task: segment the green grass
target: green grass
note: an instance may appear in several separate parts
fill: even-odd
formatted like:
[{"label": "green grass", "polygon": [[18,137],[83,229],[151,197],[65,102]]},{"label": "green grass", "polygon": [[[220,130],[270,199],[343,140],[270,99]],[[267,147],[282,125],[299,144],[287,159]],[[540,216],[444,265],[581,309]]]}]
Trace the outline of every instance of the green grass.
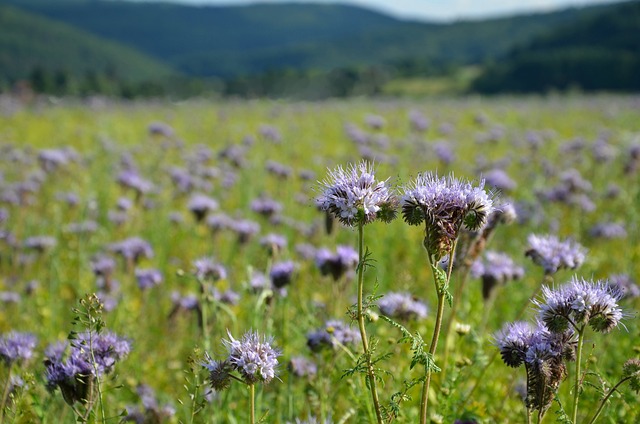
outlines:
[{"label": "green grass", "polygon": [[[115,103],[93,108],[75,101],[25,107],[15,113],[0,115],[0,143],[3,147],[0,187],[39,173],[37,161],[15,162],[8,153],[15,150],[33,159],[39,149],[72,146],[83,159],[51,173],[27,205],[4,205],[11,217],[2,225],[20,240],[32,235],[52,235],[58,246],[24,265],[19,264],[20,253],[0,242],[0,290],[21,292],[22,301],[0,309],[0,334],[12,330],[33,331],[40,339],[35,358],[19,371],[33,373],[35,380],[22,395],[15,422],[73,422],[73,414],[58,391],[49,394],[44,387],[43,349],[50,343],[64,339],[71,328],[72,308],[85,293],[97,290],[89,261],[108,244],[137,235],[151,243],[156,255],[138,266],[159,268],[164,274],[163,284],[142,294],[133,276],[118,266],[115,278],[120,281],[119,306],[104,315],[108,328],[133,340],[132,354],[116,366],[116,376],[106,378],[107,416],[114,416],[128,405],[141,404],[135,392],[137,384],[151,384],[162,403],[171,403],[177,410],[172,422],[189,422],[189,393],[183,388],[188,356],[204,342],[194,314],[185,314],[169,321],[172,291],[197,294],[198,284],[191,274],[193,260],[211,255],[227,267],[229,278],[218,285],[220,291],[230,287],[242,295],[239,304],[215,309],[210,324],[213,357],[221,357],[226,352],[221,342],[228,330],[237,337],[251,328],[273,336],[282,353],[279,379],[257,390],[257,417],[269,410],[266,422],[283,423],[312,416],[353,423],[366,422],[370,399],[362,378],[340,378],[353,362],[344,350],[311,354],[305,336],[329,319],[347,319],[346,310],[355,301],[355,280],[336,284],[320,274],[313,261],[302,260],[294,250],[299,242],[334,248],[336,244],[356,245],[356,231],[337,225],[333,235],[323,233],[323,215],[314,207],[315,184],[295,177],[302,168],[314,171],[319,181],[326,177],[326,168],[359,160],[358,148],[345,136],[344,125],[350,122],[373,134],[364,122],[369,113],[385,117],[388,148],[371,147],[389,160],[376,160],[377,176],[401,187],[422,171],[433,170],[470,178],[489,168],[480,164],[500,161],[519,187],[501,197],[535,203],[544,211],[541,219],[499,228],[489,248],[506,252],[527,271],[523,279],[500,288],[483,333],[480,324],[485,311],[478,280],[469,280],[460,302],[458,320],[471,326],[470,335],[450,338],[452,352],[446,382],[435,374],[429,407],[451,423],[467,412],[483,423],[524,421],[524,406],[515,389],[525,379],[523,369],[511,370],[497,358],[479,380],[483,366],[493,355],[492,334],[517,315],[541,281],[543,271],[524,257],[529,233],[553,233],[574,238],[589,249],[585,264],[575,271],[562,270],[554,278],[559,285],[574,275],[604,279],[615,272],[640,276],[637,175],[623,174],[627,148],[638,139],[637,98],[601,96],[593,97],[472,98],[428,100],[356,100],[313,103],[253,102]],[[247,287],[249,268],[265,272],[273,260],[255,240],[240,246],[229,231],[212,236],[207,228],[197,224],[186,208],[188,197],[175,194],[167,171],[171,165],[192,168],[183,157],[192,156],[200,144],[214,152],[208,165],[236,175],[236,184],[226,188],[221,179],[213,179],[210,193],[230,217],[252,219],[261,224],[260,236],[273,232],[285,235],[289,242],[279,259],[293,259],[300,265],[286,297],[265,303]],[[419,228],[407,226],[399,218],[390,224],[375,223],[365,227],[365,241],[376,263],[365,273],[365,291],[370,294],[376,281],[379,293],[406,290],[435,308],[435,294]],[[629,315],[624,327],[605,335],[588,333],[584,354],[591,384],[602,389],[601,377],[609,388],[620,377],[624,360],[638,355],[637,299],[624,299],[622,305]],[[402,380],[417,377],[422,370],[409,370],[410,352],[396,329],[379,320],[369,324],[368,332],[379,340],[378,352],[394,354],[382,367],[389,372],[379,389],[384,405],[402,386]],[[156,207],[134,206],[126,223],[117,227],[106,218],[120,196],[132,196],[115,183],[123,154],[131,155],[142,176],[153,181],[158,190],[147,196]],[[556,183],[560,173],[573,166],[594,185],[590,196],[598,208],[589,214],[574,206],[539,201],[536,193]],[[215,397],[195,421],[211,423],[247,422],[248,390],[236,383]],[[636,422],[639,418],[633,393],[625,386],[604,412],[599,422]],[[278,226],[250,211],[250,202],[262,192],[283,203],[286,220]],[[230,145],[240,145],[247,134],[256,139],[246,152],[247,166],[233,170],[215,154]],[[588,230],[600,220],[621,221],[629,233],[626,239],[606,240],[591,238]],[[287,370],[287,361],[298,354],[317,361],[318,376],[298,379]],[[595,140],[604,134],[619,154],[609,162],[595,162],[590,150]],[[155,139],[147,134],[147,124],[160,119],[175,128],[176,140]],[[398,422],[415,423],[419,408],[419,386],[413,388]],[[90,218],[101,225],[97,232],[79,237],[64,230],[67,224]],[[283,181],[267,173],[263,164],[270,158],[293,168],[295,176]],[[444,139],[453,147],[457,159],[448,165],[439,162],[431,145]],[[597,408],[598,390],[588,386],[580,402],[582,420]],[[431,128],[422,134],[411,130],[409,111],[418,110],[431,120]],[[259,137],[258,129],[264,123],[278,127],[284,140],[276,145]],[[432,312],[425,320],[405,324],[428,340],[434,323]],[[528,131],[545,132],[549,137],[536,153],[524,142]],[[578,137],[586,141],[585,151],[576,155],[562,153],[561,145]],[[82,201],[73,208],[56,199],[57,192],[75,191]],[[568,410],[573,367],[558,393]],[[496,141],[478,142],[491,128],[502,127],[504,136]],[[611,182],[621,187],[620,197],[609,199],[603,195]],[[182,225],[171,225],[168,215],[176,210],[184,216]],[[292,220],[315,230],[303,234],[287,222]],[[456,128],[448,136],[438,130],[445,121]],[[40,283],[30,296],[24,292],[31,279]],[[465,404],[462,400],[476,383],[479,387]],[[0,383],[4,382],[6,367],[0,367]],[[545,420],[554,421],[555,404]],[[360,353],[359,345],[352,346],[354,356]],[[442,355],[443,338],[436,359]],[[477,123],[480,114],[487,123]]]}]

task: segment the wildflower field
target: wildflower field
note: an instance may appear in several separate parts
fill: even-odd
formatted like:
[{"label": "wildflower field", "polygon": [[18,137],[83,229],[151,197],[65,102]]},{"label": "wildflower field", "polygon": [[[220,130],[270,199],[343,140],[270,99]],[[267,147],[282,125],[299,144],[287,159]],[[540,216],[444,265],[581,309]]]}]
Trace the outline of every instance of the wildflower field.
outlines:
[{"label": "wildflower field", "polygon": [[20,106],[3,99],[0,113],[0,422],[275,423],[516,423],[521,422],[640,423],[640,326],[638,322],[640,262],[640,97],[576,97],[404,100],[353,100],[300,103],[257,101],[111,103],[64,100]]}]

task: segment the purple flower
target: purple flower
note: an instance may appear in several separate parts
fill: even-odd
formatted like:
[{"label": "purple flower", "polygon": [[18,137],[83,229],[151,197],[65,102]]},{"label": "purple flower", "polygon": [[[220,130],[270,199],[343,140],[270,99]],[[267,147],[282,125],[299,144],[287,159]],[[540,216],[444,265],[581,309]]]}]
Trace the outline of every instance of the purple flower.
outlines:
[{"label": "purple flower", "polygon": [[313,352],[321,350],[323,348],[336,348],[340,344],[346,345],[355,343],[360,339],[360,335],[359,331],[350,327],[342,321],[338,320],[328,320],[322,328],[307,334],[307,345]]},{"label": "purple flower", "polygon": [[280,163],[272,160],[268,160],[265,165],[265,169],[271,174],[279,178],[284,180],[289,178],[293,172],[291,168]]},{"label": "purple flower", "polygon": [[208,196],[201,194],[195,194],[191,196],[188,205],[188,209],[193,213],[196,218],[198,222],[202,221],[209,211],[213,211],[218,209],[219,205],[217,201]]},{"label": "purple flower", "polygon": [[602,281],[590,281],[574,276],[569,283],[556,289],[552,289],[546,286],[542,287],[542,299],[534,301],[538,308],[539,318],[551,332],[562,332],[571,327],[578,330],[588,323],[594,331],[607,333],[617,326],[623,317],[623,313],[618,304],[623,295],[621,290]]},{"label": "purple flower", "polygon": [[315,256],[315,261],[323,276],[324,275],[331,275],[335,281],[341,278],[347,272],[355,269],[359,260],[358,253],[352,248],[349,246],[338,245],[335,254],[327,249],[318,249]]},{"label": "purple flower", "polygon": [[232,365],[227,359],[219,361],[220,360],[214,360],[207,355],[205,360],[202,364],[209,372],[209,383],[214,390],[221,391],[229,388],[231,381],[231,373],[233,369]]},{"label": "purple flower", "polygon": [[596,238],[613,239],[622,238],[626,238],[627,232],[625,228],[622,224],[618,223],[604,222],[600,222],[595,225],[590,229],[589,233],[592,237]]},{"label": "purple flower", "polygon": [[471,273],[473,277],[482,279],[483,283],[483,298],[486,299],[489,297],[490,293],[496,285],[503,284],[511,280],[516,280],[524,277],[524,269],[516,265],[510,257],[506,254],[492,251],[487,251],[483,259],[479,259],[474,262],[471,268]]},{"label": "purple flower", "polygon": [[57,241],[54,237],[46,236],[33,236],[35,237],[30,237],[24,240],[23,245],[25,249],[31,249],[35,250],[39,252],[43,252],[56,246]]},{"label": "purple flower", "polygon": [[103,277],[107,278],[111,276],[115,268],[116,264],[115,260],[108,256],[99,256],[94,259],[91,264],[92,271],[96,276]]},{"label": "purple flower", "polygon": [[297,377],[313,376],[317,374],[317,365],[312,361],[302,356],[295,356],[290,359],[289,364],[289,368],[292,373]]},{"label": "purple flower", "polygon": [[561,241],[555,236],[551,235],[540,236],[532,233],[528,238],[529,247],[525,254],[532,259],[535,264],[542,266],[546,274],[553,274],[559,270],[565,268],[574,269],[581,265],[585,260],[586,250],[583,246],[569,239]]},{"label": "purple flower", "polygon": [[207,216],[206,224],[214,234],[220,231],[225,229],[232,228],[234,223],[232,219],[227,215],[223,213],[211,215]]},{"label": "purple flower", "polygon": [[515,189],[517,185],[515,182],[504,170],[496,168],[484,173],[483,177],[484,176],[487,186],[493,187],[499,190],[504,191],[510,191]]},{"label": "purple flower", "polygon": [[153,189],[153,184],[147,180],[143,179],[135,170],[129,169],[121,172],[117,177],[117,181],[122,187],[131,189],[136,193],[138,197],[149,192]]},{"label": "purple flower", "polygon": [[609,276],[608,283],[616,290],[620,290],[623,294],[623,298],[629,297],[634,298],[640,297],[640,288],[632,278],[627,274],[617,274]]},{"label": "purple flower", "polygon": [[351,165],[345,170],[340,166],[329,172],[329,178],[322,183],[323,193],[315,200],[321,210],[328,211],[345,225],[352,226],[368,224],[378,219],[388,222],[395,218],[397,201],[387,185],[387,181],[379,182],[375,180],[373,166],[364,161],[356,165]]},{"label": "purple flower", "polygon": [[136,263],[143,257],[148,258],[152,258],[154,254],[152,247],[148,242],[138,237],[132,237],[116,243],[111,244],[109,248],[113,252],[122,255],[126,260],[130,260]]},{"label": "purple flower", "polygon": [[163,137],[168,138],[172,138],[174,135],[174,129],[168,124],[160,121],[156,121],[150,123],[147,128],[149,135]]},{"label": "purple flower", "polygon": [[233,221],[231,229],[237,234],[239,242],[243,244],[247,242],[256,234],[260,231],[260,225],[254,221],[246,220]]},{"label": "purple flower", "polygon": [[296,268],[295,262],[291,261],[275,262],[271,268],[270,275],[271,281],[273,286],[278,289],[282,288],[290,284],[294,272]]},{"label": "purple flower", "polygon": [[287,244],[287,238],[279,234],[270,233],[260,239],[260,245],[266,247],[273,255],[277,252],[281,251],[286,248]]},{"label": "purple flower", "polygon": [[209,279],[213,281],[223,280],[227,278],[227,273],[225,267],[219,263],[215,262],[213,258],[201,258],[194,261],[194,273],[199,280],[205,280]]},{"label": "purple flower", "polygon": [[145,290],[158,285],[162,283],[163,279],[162,273],[156,269],[136,269],[135,274],[138,285],[141,290]]},{"label": "purple flower", "polygon": [[272,347],[273,339],[265,337],[260,337],[257,332],[247,332],[238,340],[234,339],[232,335],[228,332],[229,340],[224,341],[229,350],[229,354],[228,361],[233,369],[237,370],[248,385],[260,381],[268,384],[276,375],[278,363],[277,357],[280,356],[280,352]]},{"label": "purple flower", "polygon": [[269,217],[278,214],[282,211],[282,205],[278,202],[270,198],[265,196],[261,196],[251,202],[251,210],[264,216]]},{"label": "purple flower", "polygon": [[389,317],[405,320],[413,319],[421,319],[426,317],[428,310],[426,305],[422,302],[416,299],[410,293],[390,292],[379,300],[378,305],[382,313],[383,314]]},{"label": "purple flower", "polygon": [[8,365],[18,362],[29,360],[32,356],[37,343],[37,338],[31,333],[18,332],[12,331],[0,337],[0,360]]},{"label": "purple flower", "polygon": [[279,130],[275,127],[271,125],[265,124],[261,124],[258,130],[261,137],[268,141],[275,143],[280,143],[282,140],[282,136]]}]

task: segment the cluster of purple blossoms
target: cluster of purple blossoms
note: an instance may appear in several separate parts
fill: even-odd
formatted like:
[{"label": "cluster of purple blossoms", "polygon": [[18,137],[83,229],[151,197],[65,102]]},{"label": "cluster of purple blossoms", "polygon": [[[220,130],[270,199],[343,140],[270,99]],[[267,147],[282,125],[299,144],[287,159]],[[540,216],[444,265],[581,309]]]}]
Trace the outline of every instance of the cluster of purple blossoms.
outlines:
[{"label": "cluster of purple blossoms", "polygon": [[519,279],[524,276],[524,269],[514,263],[512,259],[506,254],[493,251],[487,251],[482,259],[476,260],[472,265],[470,270],[471,274],[474,278],[481,278],[483,286],[482,290],[484,299],[488,299],[492,291],[497,285],[502,285],[509,281]]},{"label": "cluster of purple blossoms", "polygon": [[545,273],[551,275],[563,268],[574,269],[581,265],[585,261],[586,250],[583,246],[569,239],[561,241],[555,236],[551,235],[540,236],[532,233],[528,238],[529,247],[525,254],[532,259],[534,263],[543,267]]},{"label": "cluster of purple blossoms", "polygon": [[278,214],[283,210],[282,204],[264,195],[257,198],[252,201],[250,206],[251,210],[266,217],[270,217]]},{"label": "cluster of purple blossoms", "polygon": [[516,182],[503,170],[498,168],[495,168],[483,174],[487,185],[488,186],[504,192],[514,190],[517,186]]},{"label": "cluster of purple blossoms", "polygon": [[37,339],[33,334],[21,332],[12,331],[0,337],[0,362],[3,362],[9,366],[15,363],[29,360],[32,356],[37,343]]},{"label": "cluster of purple blossoms", "polygon": [[261,246],[265,247],[269,252],[269,253],[273,255],[284,250],[287,246],[287,240],[285,236],[278,234],[270,233],[260,238],[259,242]]},{"label": "cluster of purple blossoms", "polygon": [[142,384],[137,387],[137,393],[140,398],[142,406],[141,408],[133,406],[127,406],[127,415],[123,418],[122,422],[134,422],[137,424],[143,424],[151,422],[165,422],[175,415],[175,408],[168,404],[162,405],[160,404],[154,391],[149,385]]},{"label": "cluster of purple blossoms", "polygon": [[138,237],[132,237],[116,243],[110,244],[109,249],[114,253],[119,254],[128,262],[136,263],[143,257],[148,259],[154,256],[153,250],[150,244],[146,241]]},{"label": "cluster of purple blossoms", "polygon": [[61,343],[50,346],[45,352],[45,369],[47,381],[47,387],[52,391],[59,387],[66,402],[72,406],[75,402],[87,403],[92,395],[94,379],[110,373],[114,368],[116,363],[128,355],[131,348],[129,341],[109,332],[100,334],[85,332],[76,334],[76,338],[69,344]]},{"label": "cluster of purple blossoms", "polygon": [[198,222],[201,222],[210,211],[217,210],[219,206],[218,202],[214,199],[206,195],[202,194],[193,194],[189,200],[188,205],[188,209],[191,211]]},{"label": "cluster of purple blossoms", "polygon": [[298,377],[312,376],[316,375],[318,370],[315,362],[302,356],[295,356],[290,359],[288,367],[292,374]]},{"label": "cluster of purple blossoms", "polygon": [[539,318],[551,332],[562,332],[569,328],[579,331],[587,324],[595,331],[605,333],[609,332],[618,325],[623,317],[623,313],[618,303],[624,294],[621,290],[602,281],[588,281],[574,276],[570,282],[556,289],[552,289],[546,286],[542,287],[542,299],[535,301],[539,312]]},{"label": "cluster of purple blossoms", "polygon": [[419,174],[416,180],[405,188],[401,203],[404,220],[411,225],[419,225],[425,222],[427,234],[425,244],[430,254],[435,255],[438,260],[450,251],[453,243],[457,239],[460,230],[463,226],[472,231],[476,231],[485,225],[489,216],[494,209],[491,194],[484,191],[484,180],[475,188],[471,183],[456,179],[453,175],[439,178],[436,174],[430,173]]},{"label": "cluster of purple blossoms", "polygon": [[163,280],[163,275],[159,270],[155,269],[136,269],[135,275],[138,285],[141,290],[145,290],[161,284]]},{"label": "cluster of purple blossoms", "polygon": [[194,270],[194,274],[200,281],[209,280],[213,281],[224,280],[227,278],[227,272],[225,268],[222,264],[217,263],[213,258],[201,258],[193,261]]},{"label": "cluster of purple blossoms", "polygon": [[363,161],[356,165],[351,165],[345,170],[340,166],[329,172],[329,178],[322,182],[322,194],[316,199],[316,203],[321,210],[328,211],[346,226],[354,226],[367,224],[379,219],[385,222],[389,222],[395,218],[397,200],[388,187],[386,181],[379,182],[375,180],[373,166]]},{"label": "cluster of purple blossoms", "polygon": [[249,331],[237,340],[229,333],[229,340],[223,340],[229,351],[228,357],[221,361],[214,360],[207,356],[207,360],[202,364],[209,372],[209,382],[214,390],[222,390],[228,388],[231,382],[231,373],[236,370],[240,375],[241,380],[250,385],[260,382],[267,384],[276,377],[280,351],[273,348],[273,339],[261,336],[256,332]]},{"label": "cluster of purple blossoms", "polygon": [[378,303],[381,313],[389,317],[404,320],[426,318],[428,311],[427,305],[415,298],[410,293],[390,292],[380,299]]},{"label": "cluster of purple blossoms", "polygon": [[41,253],[45,251],[53,248],[57,245],[57,241],[54,237],[48,236],[35,236],[26,238],[23,242],[23,247],[26,249],[31,249]]},{"label": "cluster of purple blossoms", "polygon": [[328,320],[322,328],[307,334],[307,344],[310,349],[315,352],[319,351],[324,348],[335,348],[340,344],[344,345],[357,343],[360,339],[360,335],[359,331],[350,327],[342,321],[338,320]]},{"label": "cluster of purple blossoms", "polygon": [[559,385],[566,375],[566,361],[574,361],[576,357],[577,341],[571,328],[559,333],[549,332],[542,323],[538,323],[535,327],[526,322],[507,323],[504,328],[496,335],[496,344],[506,365],[516,368],[524,364],[526,369],[527,379],[525,402],[528,409],[539,410],[544,413],[552,403],[557,389]]},{"label": "cluster of purple blossoms", "polygon": [[236,233],[238,238],[238,242],[242,244],[246,243],[254,236],[260,231],[260,225],[254,221],[248,220],[236,220],[231,223],[231,229]]},{"label": "cluster of purple blossoms", "polygon": [[589,234],[595,238],[612,239],[627,238],[627,232],[625,228],[622,224],[618,223],[608,222],[600,222],[595,225],[590,229]]},{"label": "cluster of purple blossoms", "polygon": [[608,281],[609,285],[613,287],[615,290],[622,291],[623,298],[635,298],[640,297],[640,286],[637,285],[634,279],[633,279],[627,274],[616,274],[609,276]]},{"label": "cluster of purple blossoms", "polygon": [[334,253],[327,249],[320,249],[315,252],[315,262],[319,269],[322,275],[331,275],[335,282],[348,272],[354,270],[358,264],[359,259],[357,251],[355,251],[351,246],[338,245],[336,248],[336,252]]},{"label": "cluster of purple blossoms", "polygon": [[296,269],[296,264],[292,261],[283,261],[274,263],[271,269],[270,273],[270,277],[272,284],[275,288],[280,289],[290,284],[294,273]]},{"label": "cluster of purple blossoms", "polygon": [[122,187],[130,189],[135,192],[137,197],[140,198],[144,194],[148,193],[154,188],[153,184],[149,181],[140,176],[140,175],[136,170],[128,169],[121,172],[117,177],[117,181]]},{"label": "cluster of purple blossoms", "polygon": [[265,164],[266,171],[280,179],[285,180],[292,176],[293,172],[291,168],[285,165],[278,162],[272,160],[268,160]]}]

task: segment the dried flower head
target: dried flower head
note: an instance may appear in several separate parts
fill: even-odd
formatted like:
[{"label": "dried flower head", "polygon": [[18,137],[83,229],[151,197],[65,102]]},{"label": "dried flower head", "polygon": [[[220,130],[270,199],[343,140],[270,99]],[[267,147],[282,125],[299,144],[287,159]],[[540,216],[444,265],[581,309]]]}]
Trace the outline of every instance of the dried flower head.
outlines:
[{"label": "dried flower head", "polygon": [[316,202],[320,209],[331,213],[346,226],[354,226],[367,224],[379,219],[385,222],[389,222],[395,218],[397,201],[387,185],[387,181],[376,181],[373,167],[370,163],[363,161],[356,165],[352,164],[348,166],[346,170],[339,166],[335,169],[329,171],[329,177],[321,183],[322,194],[316,198]]},{"label": "dried flower head", "polygon": [[228,360],[217,361],[210,358],[207,353],[205,362],[201,364],[209,371],[209,383],[213,389],[219,391],[227,389],[231,383],[231,372],[234,370]]}]

